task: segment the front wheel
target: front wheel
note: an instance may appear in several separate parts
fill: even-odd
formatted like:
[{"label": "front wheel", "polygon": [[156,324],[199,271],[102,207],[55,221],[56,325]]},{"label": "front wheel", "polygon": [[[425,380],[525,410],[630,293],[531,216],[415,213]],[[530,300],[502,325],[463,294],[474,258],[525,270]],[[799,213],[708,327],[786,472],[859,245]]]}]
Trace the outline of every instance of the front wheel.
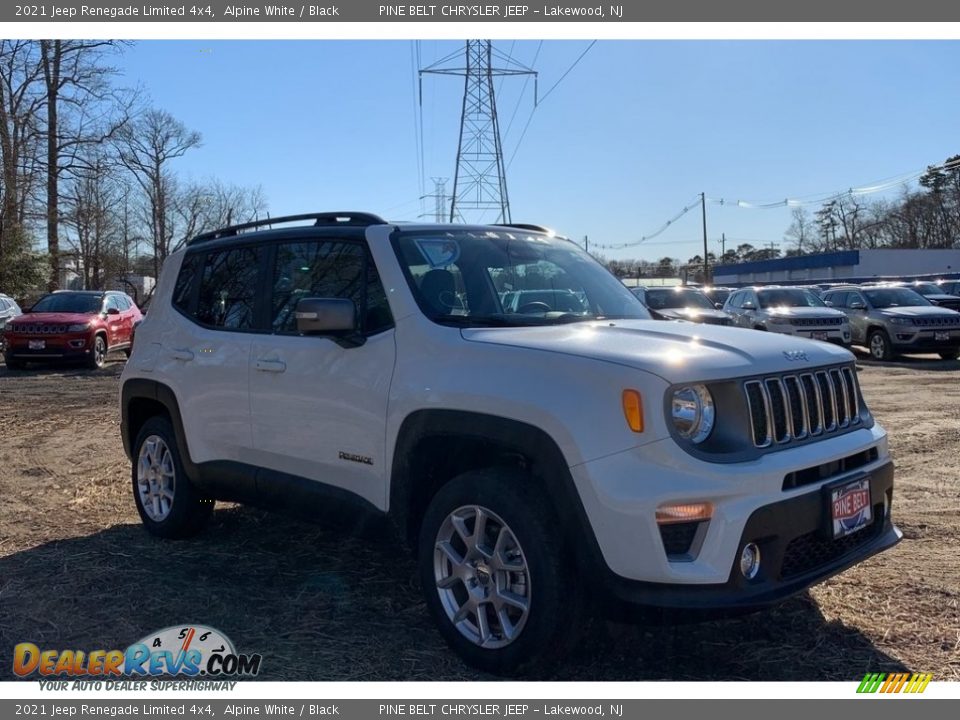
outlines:
[{"label": "front wheel", "polygon": [[943,360],[955,360],[960,358],[960,349],[956,349],[954,350],[940,352],[939,355]]},{"label": "front wheel", "polygon": [[585,610],[585,597],[567,549],[564,534],[552,512],[544,504],[542,494],[536,494],[534,481],[522,473],[508,469],[492,469],[463,473],[439,490],[426,510],[419,537],[419,572],[427,606],[445,640],[467,664],[495,674],[520,674],[533,667],[544,668],[562,658],[578,641]]},{"label": "front wheel", "polygon": [[889,337],[885,330],[879,329],[872,330],[868,337],[868,347],[872,358],[879,361],[888,361],[892,359],[893,354]]},{"label": "front wheel", "polygon": [[5,363],[6,367],[10,370],[22,370],[26,368],[26,362],[16,359],[12,357],[6,356],[5,359]]},{"label": "front wheel", "polygon": [[101,335],[96,335],[90,355],[87,359],[87,366],[91,369],[96,369],[103,368],[105,364],[107,352],[107,346],[105,338]]},{"label": "front wheel", "polygon": [[146,421],[139,433],[134,446],[134,460],[132,470],[133,493],[138,512],[145,527],[152,534],[167,538],[184,538],[198,533],[208,520],[214,507],[214,501],[203,496],[186,475],[182,462],[171,423],[166,417],[156,416]]}]

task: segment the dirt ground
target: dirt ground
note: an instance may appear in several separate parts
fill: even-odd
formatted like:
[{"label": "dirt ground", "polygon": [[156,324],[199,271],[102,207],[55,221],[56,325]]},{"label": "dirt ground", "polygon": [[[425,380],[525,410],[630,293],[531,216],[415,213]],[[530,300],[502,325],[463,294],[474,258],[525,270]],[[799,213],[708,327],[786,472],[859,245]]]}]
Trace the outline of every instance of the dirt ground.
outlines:
[{"label": "dirt ground", "polygon": [[[232,639],[240,652],[263,654],[263,678],[279,680],[456,680],[482,678],[449,652],[427,618],[411,561],[395,541],[381,537],[357,538],[332,529],[236,506],[219,505],[212,524],[199,538],[175,543],[154,538],[141,529],[131,496],[129,466],[120,446],[118,396],[122,356],[100,371],[50,369],[11,373],[0,367],[0,669],[0,680],[8,678],[13,644],[29,640],[47,648],[122,648],[160,627],[191,622],[217,627]],[[929,671],[937,679],[960,680],[960,363],[918,358],[879,366],[860,356],[861,382],[869,405],[888,431],[897,468],[894,515],[906,538],[899,546],[776,608],[743,618],[680,626],[650,627],[598,623],[579,653],[563,667],[539,679],[618,680],[859,680],[867,671]]]}]

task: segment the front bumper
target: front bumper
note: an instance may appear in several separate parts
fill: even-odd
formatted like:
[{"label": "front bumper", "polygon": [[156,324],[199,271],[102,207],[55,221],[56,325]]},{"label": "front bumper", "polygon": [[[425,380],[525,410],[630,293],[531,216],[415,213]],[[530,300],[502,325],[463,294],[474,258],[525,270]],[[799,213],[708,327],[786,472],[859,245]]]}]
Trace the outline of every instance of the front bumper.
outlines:
[{"label": "front bumper", "polygon": [[[13,335],[6,335],[5,350],[6,357],[26,362],[61,361],[82,360],[89,356],[93,347],[92,337],[84,335],[46,336],[40,337],[24,337]],[[43,342],[43,347],[30,348],[31,342]]]},{"label": "front bumper", "polygon": [[[931,330],[919,330],[910,326],[889,325],[887,331],[893,346],[900,352],[913,352],[920,353],[956,351],[960,347],[960,331],[954,330],[939,331]],[[946,332],[946,339],[937,340],[936,332]]]},{"label": "front bumper", "polygon": [[852,338],[849,326],[814,327],[771,324],[767,323],[768,331],[804,338],[825,341],[846,346],[850,344]]},{"label": "front bumper", "polygon": [[[708,613],[750,611],[778,603],[898,543],[903,535],[892,522],[889,510],[892,502],[893,464],[889,462],[870,473],[873,520],[870,525],[849,536],[834,541],[824,533],[827,505],[820,492],[812,492],[760,508],[750,515],[741,536],[734,562],[729,571],[729,579],[722,584],[686,585],[632,581],[611,574],[608,578],[608,594],[622,611],[628,606]],[[737,565],[740,550],[749,542],[755,542],[760,548],[762,561],[758,575],[751,580],[744,579]]]},{"label": "front bumper", "polygon": [[[594,564],[603,568],[600,579],[614,600],[658,607],[731,609],[761,606],[783,599],[896,543],[900,537],[883,505],[888,492],[892,503],[893,470],[883,429],[877,424],[830,439],[766,454],[750,461],[731,463],[706,462],[685,455],[669,438],[570,468],[598,556]],[[874,519],[871,525],[838,542],[824,541],[819,535],[827,520],[828,505],[823,495],[825,485],[869,475]],[[654,518],[661,504],[710,502],[714,511],[687,555],[668,554],[669,546]],[[747,542],[754,542],[761,548],[761,570],[757,577],[747,582],[739,572],[739,555]],[[816,556],[812,563],[803,563],[804,548]]]}]

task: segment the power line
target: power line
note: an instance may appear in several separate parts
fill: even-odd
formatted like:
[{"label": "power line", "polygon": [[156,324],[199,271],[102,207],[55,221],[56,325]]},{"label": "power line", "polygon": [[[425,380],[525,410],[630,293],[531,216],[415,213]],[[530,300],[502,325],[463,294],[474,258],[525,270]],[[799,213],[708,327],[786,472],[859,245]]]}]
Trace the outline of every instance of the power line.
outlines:
[{"label": "power line", "polygon": [[510,167],[517,153],[530,126],[536,110],[542,103],[572,71],[595,44],[597,41],[593,40],[567,69],[561,76],[547,91],[543,96],[538,99],[533,108],[524,127],[519,139],[509,159],[506,164],[507,169]]},{"label": "power line", "polygon": [[642,236],[639,240],[632,242],[611,245],[595,243],[595,247],[599,249],[612,250],[619,250],[637,246],[647,241],[655,238],[667,230],[670,226],[689,212],[694,209],[701,206],[701,198],[699,193],[693,200],[674,216],[668,220],[655,231],[648,235]]},{"label": "power line", "polygon": [[846,197],[850,197],[873,194],[888,190],[920,177],[929,172],[945,170],[951,170],[960,168],[960,159],[938,165],[929,166],[921,170],[882,180],[876,181],[870,185],[858,187],[852,187],[845,190],[798,197],[769,202],[754,202],[739,200],[732,201],[722,198],[708,198],[709,202],[716,205],[763,210],[816,205]]}]

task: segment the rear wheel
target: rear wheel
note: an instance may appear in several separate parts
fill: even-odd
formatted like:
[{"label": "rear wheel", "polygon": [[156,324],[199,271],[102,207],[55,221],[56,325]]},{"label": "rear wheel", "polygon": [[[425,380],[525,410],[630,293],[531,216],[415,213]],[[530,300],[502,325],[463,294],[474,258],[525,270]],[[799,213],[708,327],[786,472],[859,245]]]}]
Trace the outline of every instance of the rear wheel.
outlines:
[{"label": "rear wheel", "polygon": [[461,474],[438,491],[427,508],[419,537],[419,570],[426,603],[443,637],[465,662],[484,671],[500,674],[521,674],[531,667],[543,668],[561,659],[577,643],[585,612],[585,597],[561,528],[536,491],[533,479],[511,469],[492,469]]},{"label": "rear wheel", "polygon": [[881,361],[890,361],[893,357],[893,353],[889,337],[885,330],[881,329],[874,329],[869,333],[868,340],[868,347],[872,358]]},{"label": "rear wheel", "polygon": [[92,369],[98,369],[104,367],[107,353],[107,346],[105,338],[101,335],[96,335],[94,341],[94,343],[87,361],[87,366]]},{"label": "rear wheel", "polygon": [[200,531],[209,518],[214,507],[214,501],[207,498],[195,487],[185,473],[171,423],[166,417],[156,416],[147,420],[138,434],[134,449],[134,460],[132,470],[132,482],[134,498],[138,512],[145,527],[153,534],[168,538],[181,538],[193,535]]}]

